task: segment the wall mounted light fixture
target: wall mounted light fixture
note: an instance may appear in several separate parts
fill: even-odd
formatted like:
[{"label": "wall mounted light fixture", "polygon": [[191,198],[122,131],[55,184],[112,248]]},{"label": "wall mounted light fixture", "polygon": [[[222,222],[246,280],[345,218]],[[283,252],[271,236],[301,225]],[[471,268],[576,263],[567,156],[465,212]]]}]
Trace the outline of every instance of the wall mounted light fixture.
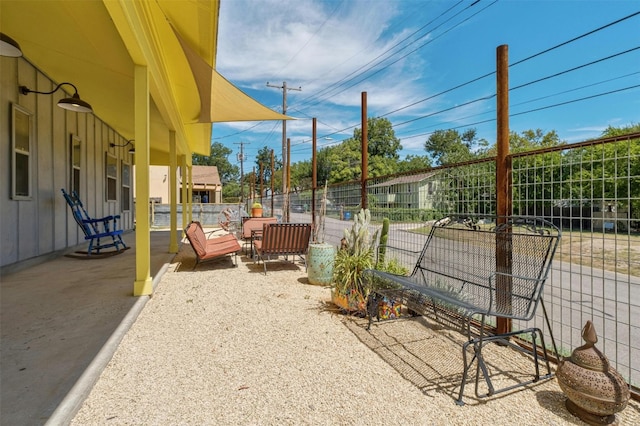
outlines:
[{"label": "wall mounted light fixture", "polygon": [[0,56],[14,57],[18,57],[22,56],[22,51],[18,43],[13,39],[7,35],[0,32]]},{"label": "wall mounted light fixture", "polygon": [[62,108],[72,111],[84,113],[92,113],[93,110],[90,104],[80,99],[77,89],[72,83],[64,82],[57,85],[52,91],[44,92],[32,90],[24,86],[19,86],[20,93],[24,95],[31,93],[50,95],[54,93],[64,85],[70,85],[74,90],[74,94],[69,98],[64,98],[58,101],[57,105]]},{"label": "wall mounted light fixture", "polygon": [[113,143],[109,143],[110,147],[125,147],[129,145],[132,145],[132,148],[129,149],[129,154],[133,154],[135,153],[135,149],[133,146],[134,139],[130,140],[129,140],[124,144],[120,145]]}]

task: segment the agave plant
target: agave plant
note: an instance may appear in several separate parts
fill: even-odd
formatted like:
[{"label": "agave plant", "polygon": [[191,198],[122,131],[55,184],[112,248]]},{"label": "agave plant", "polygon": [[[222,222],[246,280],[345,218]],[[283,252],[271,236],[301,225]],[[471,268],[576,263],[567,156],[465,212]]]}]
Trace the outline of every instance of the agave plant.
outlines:
[{"label": "agave plant", "polygon": [[362,276],[364,269],[374,268],[375,258],[375,249],[378,230],[372,236],[369,230],[371,215],[368,209],[361,209],[359,213],[354,216],[354,221],[351,229],[345,229],[344,236],[342,242],[342,247],[338,252],[334,263],[333,282],[333,290],[339,295],[346,297],[348,301],[356,306],[364,302],[370,290],[364,287]]}]

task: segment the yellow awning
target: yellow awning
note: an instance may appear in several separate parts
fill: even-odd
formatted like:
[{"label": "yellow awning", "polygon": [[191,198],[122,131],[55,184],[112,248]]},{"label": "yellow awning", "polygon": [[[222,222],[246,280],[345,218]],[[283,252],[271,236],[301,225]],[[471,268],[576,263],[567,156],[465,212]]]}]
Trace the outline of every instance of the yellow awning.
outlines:
[{"label": "yellow awning", "polygon": [[181,35],[173,28],[177,38],[180,43],[191,68],[200,95],[201,107],[198,122],[205,123],[242,121],[287,120],[294,119],[274,111],[261,104],[240,90],[219,73],[191,48]]}]

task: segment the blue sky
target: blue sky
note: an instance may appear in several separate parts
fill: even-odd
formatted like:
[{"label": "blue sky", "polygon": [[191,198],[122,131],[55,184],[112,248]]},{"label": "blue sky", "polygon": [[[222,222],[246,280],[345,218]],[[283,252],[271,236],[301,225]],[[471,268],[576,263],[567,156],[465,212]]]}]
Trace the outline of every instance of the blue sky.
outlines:
[{"label": "blue sky", "polygon": [[[367,92],[369,117],[384,116],[390,120],[403,147],[400,155],[425,155],[424,142],[434,130],[476,128],[479,137],[495,143],[496,74],[477,79],[495,71],[497,46],[509,45],[510,130],[519,132],[530,129],[555,130],[566,143],[598,137],[604,129],[640,123],[640,13],[627,19],[545,53],[540,53],[640,11],[639,0],[479,0],[437,0],[222,0],[219,21],[217,70],[243,91],[273,110],[282,111],[282,89],[267,87],[267,83],[301,89],[287,91],[287,114],[298,119],[287,123],[287,135],[291,140],[291,161],[296,162],[311,158],[312,116],[318,119],[318,147],[334,144],[353,135],[354,127],[360,127],[361,92]],[[281,158],[282,122],[215,123],[211,140],[221,142],[237,153],[243,141],[248,167],[253,166],[257,152],[266,145]]]}]

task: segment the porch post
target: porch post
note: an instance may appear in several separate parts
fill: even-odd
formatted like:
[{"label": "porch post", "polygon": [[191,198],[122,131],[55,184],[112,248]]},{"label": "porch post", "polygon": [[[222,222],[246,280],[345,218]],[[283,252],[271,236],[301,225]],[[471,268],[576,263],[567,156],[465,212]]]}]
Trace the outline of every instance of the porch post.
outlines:
[{"label": "porch post", "polygon": [[178,236],[177,221],[177,167],[176,144],[176,136],[175,131],[169,131],[169,150],[170,148],[169,157],[170,162],[169,173],[169,185],[170,207],[170,240],[169,253],[177,253],[179,248],[177,234]]},{"label": "porch post", "polygon": [[193,180],[192,165],[189,160],[187,167],[188,179],[188,195],[187,199],[188,207],[188,222],[190,223],[193,219]]},{"label": "porch post", "polygon": [[150,275],[150,229],[149,206],[149,166],[150,162],[149,135],[149,75],[147,66],[135,65],[134,70],[134,131],[136,143],[135,157],[136,171],[135,177],[136,187],[136,230],[135,234],[136,242],[136,278],[133,291],[134,296],[150,295],[152,291],[152,279]]},{"label": "porch post", "polygon": [[185,230],[189,222],[188,219],[188,194],[187,187],[188,189],[187,171],[186,156],[181,154],[180,158],[181,178],[182,214],[182,229]]}]

